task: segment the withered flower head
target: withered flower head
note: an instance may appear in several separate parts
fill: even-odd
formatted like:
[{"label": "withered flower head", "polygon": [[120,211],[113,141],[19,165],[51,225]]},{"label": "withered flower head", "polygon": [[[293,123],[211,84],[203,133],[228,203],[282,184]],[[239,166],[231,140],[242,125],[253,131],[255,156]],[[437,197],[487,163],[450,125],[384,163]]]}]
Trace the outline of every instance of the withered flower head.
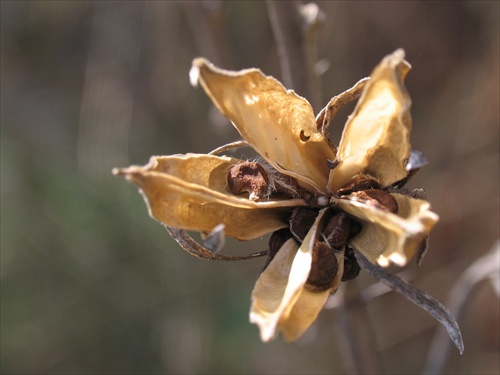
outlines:
[{"label": "withered flower head", "polygon": [[[221,70],[202,58],[194,59],[190,75],[192,85],[200,84],[216,106],[233,124],[245,141],[238,143],[252,147],[263,158],[260,162],[215,155],[232,148],[229,144],[209,154],[192,154],[152,157],[147,165],[118,169],[113,172],[138,185],[145,198],[151,216],[160,221],[189,253],[205,259],[235,259],[218,253],[224,234],[242,240],[251,240],[272,232],[267,253],[267,262],[253,289],[250,321],[258,325],[262,341],[269,341],[280,331],[286,340],[294,340],[301,336],[314,321],[329,297],[342,283],[357,276],[361,266],[375,273],[392,263],[402,267],[416,254],[423,257],[427,236],[439,219],[421,193],[402,188],[408,179],[423,163],[423,158],[410,147],[411,118],[409,97],[404,85],[404,79],[410,68],[401,49],[383,58],[370,76],[331,100],[316,118],[309,102],[256,68],[236,72]],[[339,107],[356,98],[360,98],[344,129],[338,148],[328,139],[328,126]],[[185,230],[198,231],[207,236],[206,246],[198,245]]]}]

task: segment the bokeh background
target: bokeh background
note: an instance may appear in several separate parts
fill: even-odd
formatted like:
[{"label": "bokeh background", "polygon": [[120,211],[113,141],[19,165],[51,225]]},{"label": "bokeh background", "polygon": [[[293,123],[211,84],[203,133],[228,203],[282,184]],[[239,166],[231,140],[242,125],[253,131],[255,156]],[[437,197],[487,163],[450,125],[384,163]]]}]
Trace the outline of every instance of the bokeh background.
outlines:
[{"label": "bokeh background", "polygon": [[[425,187],[431,204],[441,219],[431,237],[429,253],[420,268],[410,265],[401,275],[446,304],[457,305],[466,351],[461,357],[454,348],[431,344],[442,329],[427,313],[393,293],[387,293],[366,273],[341,289],[346,298],[333,299],[307,334],[295,343],[286,345],[280,339],[268,344],[260,343],[257,328],[248,322],[250,295],[263,259],[234,263],[200,261],[183,252],[159,224],[149,218],[137,189],[111,174],[111,168],[146,163],[151,155],[209,151],[238,137],[236,131],[219,115],[201,89],[192,89],[187,78],[192,58],[202,55],[228,70],[255,67],[281,79],[278,51],[265,2],[85,1],[1,1],[1,372],[7,374],[286,373],[344,373],[355,372],[413,374],[422,372],[432,354],[441,359],[444,374],[499,374],[499,329],[498,270],[494,271],[498,256],[470,270],[471,265],[493,249],[499,236],[499,6],[497,1],[319,2],[325,18],[319,32],[317,53],[324,70],[315,111],[370,72],[383,56],[402,46],[413,68],[406,81],[413,101],[413,148],[423,151],[430,162],[410,183],[410,187]],[[249,243],[229,242],[224,252],[233,254],[266,249],[266,240]],[[333,137],[336,142],[351,106],[335,117]]]}]

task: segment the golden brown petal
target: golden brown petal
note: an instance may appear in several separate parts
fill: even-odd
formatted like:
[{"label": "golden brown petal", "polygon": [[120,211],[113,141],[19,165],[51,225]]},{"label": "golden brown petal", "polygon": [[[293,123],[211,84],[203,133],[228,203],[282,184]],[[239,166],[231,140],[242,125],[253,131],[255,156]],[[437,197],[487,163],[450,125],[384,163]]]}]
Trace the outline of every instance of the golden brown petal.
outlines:
[{"label": "golden brown petal", "polygon": [[282,84],[272,77],[263,75],[259,69],[250,69],[234,72],[218,69],[202,57],[194,60],[190,74],[193,85],[199,81],[216,106],[226,117],[230,119],[243,138],[269,163],[279,171],[296,178],[302,186],[312,191],[326,192],[329,170],[325,160],[335,158],[334,151],[325,138],[317,130],[313,110],[307,100],[284,88]]},{"label": "golden brown petal", "polygon": [[188,154],[159,157],[152,157],[146,166],[133,166],[123,169],[115,170],[114,173],[125,176],[128,180],[138,185],[145,198],[150,215],[165,225],[182,229],[208,232],[221,223],[225,224],[225,233],[229,236],[244,240],[254,239],[270,232],[286,226],[291,207],[303,204],[300,199],[281,201],[270,201],[258,202],[232,195],[227,189],[227,173],[230,167],[242,160],[208,155]]},{"label": "golden brown petal", "polygon": [[331,173],[329,183],[330,188],[335,192],[352,178],[359,174],[368,174],[378,179],[382,188],[402,179],[407,175],[405,164],[410,154],[410,141],[411,123],[410,108],[411,102],[404,85],[404,79],[411,66],[404,59],[404,50],[397,50],[393,54],[386,56],[373,72],[355,109],[346,124],[339,146],[337,156],[339,163]]},{"label": "golden brown petal", "polygon": [[438,216],[430,210],[430,205],[426,200],[414,199],[402,194],[392,193],[399,207],[396,215],[364,202],[356,201],[350,196],[334,200],[343,210],[363,221],[363,230],[356,236],[350,240],[351,244],[373,263],[377,262],[380,266],[388,266],[390,262],[403,266],[412,258],[418,249],[420,244],[429,233],[438,220]]},{"label": "golden brown petal", "polygon": [[[330,291],[316,292],[309,291],[304,287],[308,278],[311,267],[313,246],[319,235],[319,229],[323,224],[323,216],[327,210],[323,209],[319,214],[300,247],[294,239],[289,239],[281,248],[260,276],[252,293],[252,305],[250,315],[250,321],[258,325],[260,331],[261,339],[266,342],[274,338],[279,330],[287,341],[292,341],[300,337],[315,320],[329,297]],[[344,269],[339,267],[339,271],[335,288],[337,288]],[[339,264],[343,264],[339,258]]]}]

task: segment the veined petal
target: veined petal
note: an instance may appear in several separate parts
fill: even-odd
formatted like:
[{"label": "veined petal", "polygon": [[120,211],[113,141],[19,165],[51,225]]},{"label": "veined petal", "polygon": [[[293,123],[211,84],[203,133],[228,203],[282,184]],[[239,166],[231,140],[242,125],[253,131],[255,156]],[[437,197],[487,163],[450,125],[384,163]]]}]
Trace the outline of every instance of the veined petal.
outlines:
[{"label": "veined petal", "polygon": [[233,124],[245,140],[269,163],[280,172],[296,178],[302,186],[311,191],[326,192],[329,171],[326,160],[335,158],[335,154],[327,139],[317,131],[313,110],[307,100],[284,88],[282,84],[272,77],[266,76],[258,69],[250,69],[234,72],[218,69],[202,57],[194,60],[190,75],[193,85],[199,81],[216,106]]},{"label": "veined petal", "polygon": [[242,161],[238,159],[208,155],[189,154],[158,157],[152,157],[147,165],[114,170],[115,174],[123,175],[130,181],[138,185],[145,199],[150,215],[162,223],[172,227],[183,229],[209,232],[218,224],[225,223],[225,233],[229,236],[244,240],[253,239],[283,227],[287,226],[287,217],[292,209],[301,203],[300,199],[277,201],[256,202],[248,199],[235,196],[227,190],[227,171],[235,164]]},{"label": "veined petal", "polygon": [[407,174],[405,167],[406,162],[410,154],[410,134],[412,125],[410,111],[411,101],[404,86],[404,79],[411,67],[404,59],[404,50],[397,50],[392,54],[385,57],[372,73],[370,79],[367,83],[354,111],[345,126],[339,146],[337,156],[339,163],[330,173],[329,187],[335,192],[352,178],[359,174],[368,174],[377,178],[383,188],[404,178]]},{"label": "veined petal", "polygon": [[348,195],[344,198],[334,200],[343,210],[364,222],[362,231],[349,242],[371,261],[385,267],[391,262],[403,267],[407,262],[417,252],[420,242],[424,240],[438,220],[438,215],[431,211],[429,202],[424,200],[416,199],[397,193],[392,193],[398,204],[398,213],[394,214],[355,200],[350,200]]},{"label": "veined petal", "polygon": [[317,228],[322,226],[322,219],[327,209],[323,209],[319,214],[300,247],[293,239],[288,240],[280,249],[259,278],[252,293],[252,305],[250,315],[250,321],[258,325],[260,331],[261,339],[266,342],[274,338],[278,330],[282,332],[286,340],[295,340],[312,324],[323,307],[329,295],[328,291],[317,293],[310,292],[304,289],[311,267],[313,246],[319,234]]}]

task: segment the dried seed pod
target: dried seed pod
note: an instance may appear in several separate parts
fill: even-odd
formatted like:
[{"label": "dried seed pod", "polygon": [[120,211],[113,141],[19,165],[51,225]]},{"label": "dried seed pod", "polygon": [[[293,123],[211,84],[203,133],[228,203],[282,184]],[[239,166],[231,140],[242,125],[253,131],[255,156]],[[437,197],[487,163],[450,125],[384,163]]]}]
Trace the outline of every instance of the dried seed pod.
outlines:
[{"label": "dried seed pod", "polygon": [[318,214],[316,210],[305,208],[297,208],[292,214],[290,220],[290,229],[295,238],[300,242],[302,242],[309,230],[313,224]]},{"label": "dried seed pod", "polygon": [[349,196],[353,199],[378,208],[388,212],[394,213],[398,213],[398,204],[396,200],[393,196],[386,192],[382,190],[378,189],[372,189],[370,190],[365,190],[354,192]]},{"label": "dried seed pod", "polygon": [[351,194],[353,192],[363,190],[374,189],[378,189],[380,186],[379,182],[373,177],[368,175],[357,175],[345,184],[340,188],[338,189],[337,193],[339,196]]},{"label": "dried seed pod", "polygon": [[358,276],[360,271],[360,267],[355,256],[353,248],[347,247],[344,254],[344,269],[341,281],[348,281],[353,279]]},{"label": "dried seed pod", "polygon": [[234,165],[230,170],[227,177],[229,190],[235,195],[239,195],[243,193],[249,193],[249,199],[254,200],[269,196],[270,193],[269,178],[267,173],[263,166],[256,162],[245,161]]},{"label": "dried seed pod", "polygon": [[332,249],[324,242],[317,241],[314,245],[312,255],[312,264],[308,279],[306,283],[306,288],[311,291],[318,292],[329,290],[332,286],[335,277],[338,271],[338,261]]},{"label": "dried seed pod", "polygon": [[338,213],[331,217],[326,224],[323,230],[322,235],[326,242],[333,249],[341,249],[345,245],[350,234],[350,220],[348,216],[344,213]]}]

